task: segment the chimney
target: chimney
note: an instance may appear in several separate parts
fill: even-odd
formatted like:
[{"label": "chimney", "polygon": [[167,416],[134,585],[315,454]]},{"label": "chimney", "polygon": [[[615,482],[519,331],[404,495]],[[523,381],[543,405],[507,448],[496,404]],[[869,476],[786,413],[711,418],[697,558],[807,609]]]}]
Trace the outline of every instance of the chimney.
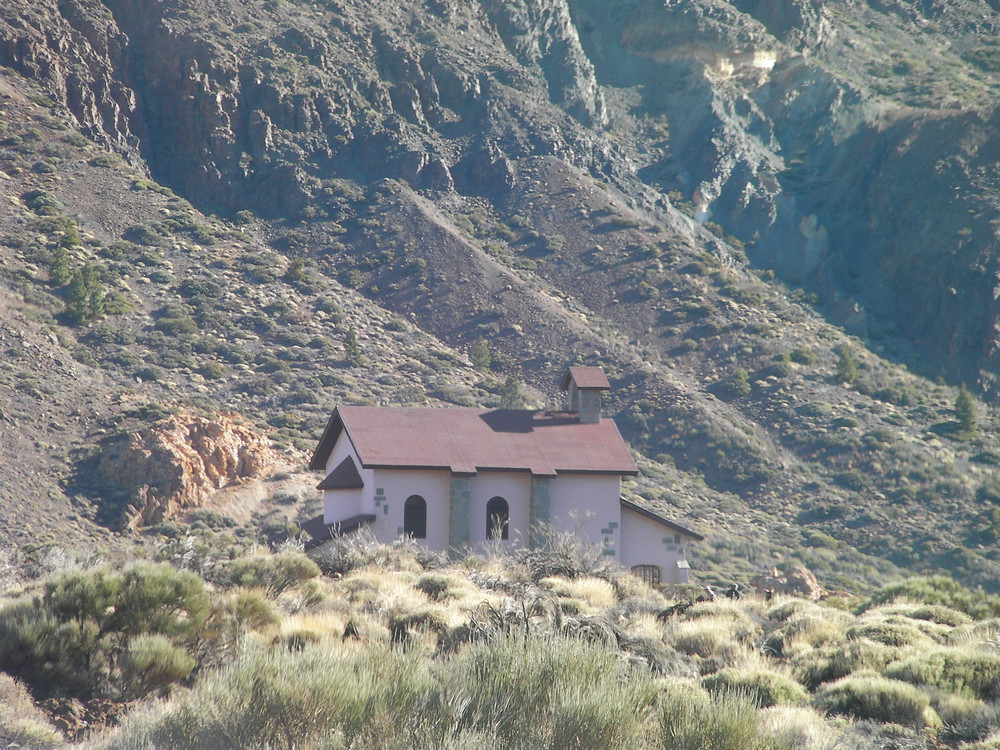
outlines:
[{"label": "chimney", "polygon": [[610,385],[602,368],[598,366],[576,366],[568,368],[561,382],[560,389],[568,392],[569,400],[567,411],[571,413],[577,413],[581,423],[599,423],[601,418],[601,392],[610,389]]}]

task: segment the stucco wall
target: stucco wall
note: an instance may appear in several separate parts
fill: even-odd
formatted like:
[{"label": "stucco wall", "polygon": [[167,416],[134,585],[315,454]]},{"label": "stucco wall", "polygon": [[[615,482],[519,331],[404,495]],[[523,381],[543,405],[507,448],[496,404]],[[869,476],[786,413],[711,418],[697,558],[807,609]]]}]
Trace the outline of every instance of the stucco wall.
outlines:
[{"label": "stucco wall", "polygon": [[552,479],[550,486],[550,522],[553,527],[560,530],[577,531],[589,543],[602,545],[608,554],[617,558],[620,534],[621,517],[620,498],[620,478],[616,475],[578,474],[561,474]]},{"label": "stucco wall", "polygon": [[620,549],[620,561],[626,569],[636,565],[652,564],[661,566],[661,583],[687,583],[687,570],[678,568],[677,563],[686,559],[685,552],[685,540],[682,536],[679,544],[676,540],[678,536],[675,531],[628,508],[622,508],[621,513],[621,529],[622,543]]},{"label": "stucco wall", "polygon": [[410,495],[419,495],[423,497],[427,505],[427,538],[421,542],[431,548],[445,550],[449,545],[449,527],[448,518],[451,475],[449,471],[378,469],[374,473],[374,512],[377,516],[372,528],[377,539],[382,542],[390,542],[402,534],[404,519],[404,503]]},{"label": "stucco wall", "polygon": [[324,508],[324,522],[329,524],[344,520],[363,513],[369,514],[374,512],[373,498],[374,494],[374,471],[363,469],[345,430],[343,430],[326,463],[326,476],[332,471],[348,456],[352,457],[365,486],[358,490],[327,490],[323,492]]},{"label": "stucco wall", "polygon": [[473,547],[480,546],[487,541],[487,516],[486,507],[489,500],[495,496],[503,497],[507,501],[509,508],[509,539],[499,543],[506,546],[527,546],[529,505],[530,474],[526,472],[480,472],[470,481],[470,527],[469,542]]}]

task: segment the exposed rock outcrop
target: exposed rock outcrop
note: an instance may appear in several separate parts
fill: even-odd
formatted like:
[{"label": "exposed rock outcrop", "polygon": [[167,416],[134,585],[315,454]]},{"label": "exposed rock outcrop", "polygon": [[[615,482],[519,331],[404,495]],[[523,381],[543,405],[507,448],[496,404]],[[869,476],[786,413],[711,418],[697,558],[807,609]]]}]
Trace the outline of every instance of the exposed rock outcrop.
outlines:
[{"label": "exposed rock outcrop", "polygon": [[98,469],[106,480],[129,493],[129,506],[121,523],[132,528],[161,522],[173,516],[176,512],[201,506],[218,490],[245,480],[267,476],[273,469],[276,457],[268,440],[243,421],[224,416],[213,419],[190,415],[174,415],[155,423],[147,429],[127,435],[124,439],[110,445],[101,456]]},{"label": "exposed rock outcrop", "polygon": [[751,584],[760,594],[769,589],[773,589],[775,593],[798,596],[814,601],[820,599],[824,595],[824,590],[819,584],[814,574],[804,567],[796,567],[784,572],[779,572],[775,566],[751,580]]}]

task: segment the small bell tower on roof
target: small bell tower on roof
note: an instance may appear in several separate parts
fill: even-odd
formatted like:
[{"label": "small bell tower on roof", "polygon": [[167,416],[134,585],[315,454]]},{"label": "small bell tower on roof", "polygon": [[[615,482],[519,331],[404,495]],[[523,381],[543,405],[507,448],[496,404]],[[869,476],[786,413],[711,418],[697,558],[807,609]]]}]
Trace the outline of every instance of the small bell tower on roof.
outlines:
[{"label": "small bell tower on roof", "polygon": [[578,414],[581,423],[599,423],[601,419],[601,391],[610,390],[610,384],[602,368],[598,366],[574,366],[568,368],[561,381],[560,389],[569,393],[567,412]]}]

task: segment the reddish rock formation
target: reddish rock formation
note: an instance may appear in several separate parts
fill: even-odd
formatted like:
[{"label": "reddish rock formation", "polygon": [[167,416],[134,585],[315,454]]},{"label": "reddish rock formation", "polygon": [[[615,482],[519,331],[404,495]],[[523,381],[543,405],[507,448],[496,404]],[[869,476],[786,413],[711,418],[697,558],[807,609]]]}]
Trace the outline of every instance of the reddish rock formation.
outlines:
[{"label": "reddish rock formation", "polygon": [[779,572],[777,568],[772,568],[753,578],[750,584],[760,593],[772,588],[776,593],[803,597],[814,601],[820,599],[824,592],[813,573],[804,567],[792,568],[784,572]]},{"label": "reddish rock formation", "polygon": [[175,415],[157,422],[147,429],[130,434],[123,440],[109,446],[100,457],[99,470],[107,481],[129,492],[130,505],[122,524],[131,527],[158,523],[173,516],[177,511],[201,506],[216,491],[245,480],[269,475],[275,465],[275,457],[268,440],[246,423],[231,417],[220,416],[212,420],[193,415]]}]

